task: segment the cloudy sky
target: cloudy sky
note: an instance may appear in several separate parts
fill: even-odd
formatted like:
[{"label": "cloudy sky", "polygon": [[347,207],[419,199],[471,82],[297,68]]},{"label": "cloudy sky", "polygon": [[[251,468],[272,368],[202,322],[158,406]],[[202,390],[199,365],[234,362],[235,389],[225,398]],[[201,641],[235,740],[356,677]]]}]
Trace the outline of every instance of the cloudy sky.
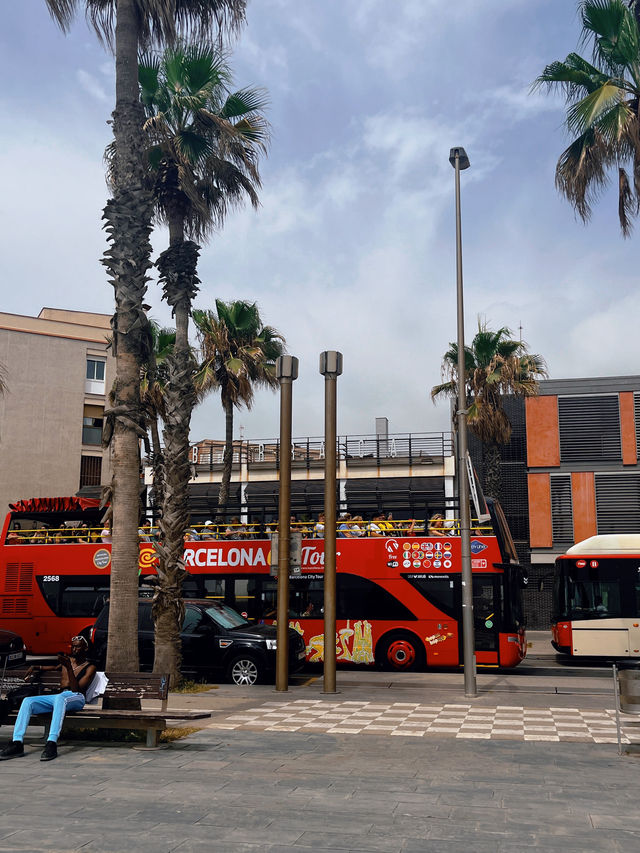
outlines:
[{"label": "cloudy sky", "polygon": [[[447,406],[433,407],[427,391],[440,380],[440,358],[455,335],[454,173],[448,161],[449,147],[464,145],[473,165],[462,176],[466,337],[471,338],[480,314],[495,326],[508,325],[546,359],[552,378],[638,373],[637,290],[637,236],[625,241],[618,232],[616,192],[606,194],[585,227],[554,188],[554,164],[566,144],[561,98],[529,94],[531,82],[547,63],[577,48],[580,33],[574,0],[313,0],[249,0],[247,26],[233,49],[234,84],[268,88],[273,139],[262,169],[261,209],[236,212],[202,252],[198,307],[211,307],[215,298],[257,300],[264,320],[284,333],[291,353],[300,358],[300,377],[294,387],[294,436],[322,434],[323,381],[318,372],[318,353],[337,348],[344,354],[344,373],[339,382],[339,433],[372,434],[376,417],[388,416],[392,433],[447,429]],[[44,306],[112,313],[113,296],[99,261],[105,245],[99,219],[106,196],[101,156],[110,134],[106,123],[113,106],[113,63],[81,16],[67,37],[55,27],[42,0],[6,4],[0,36],[0,67],[5,84],[0,91],[0,210],[2,311],[34,315]],[[249,439],[277,435],[277,396],[261,391],[251,412],[240,412],[235,421]],[[195,411],[191,439],[222,437],[224,424],[218,398],[213,398]],[[154,282],[147,297],[157,321],[171,322]],[[166,233],[153,236],[156,253],[167,247]]]}]

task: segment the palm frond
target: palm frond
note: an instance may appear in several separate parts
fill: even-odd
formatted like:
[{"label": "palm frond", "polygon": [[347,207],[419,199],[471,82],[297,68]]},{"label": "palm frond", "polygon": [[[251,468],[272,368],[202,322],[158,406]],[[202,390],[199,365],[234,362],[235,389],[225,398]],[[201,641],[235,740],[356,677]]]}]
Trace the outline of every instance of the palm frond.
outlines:
[{"label": "palm frond", "polygon": [[581,18],[583,29],[583,43],[593,39],[593,54],[595,62],[608,68],[615,72],[624,67],[637,62],[640,47],[637,24],[634,14],[622,0],[585,0],[581,6]]},{"label": "palm frond", "polygon": [[599,121],[602,116],[611,109],[623,103],[625,92],[613,80],[609,80],[573,105],[568,109],[566,123],[570,132],[580,135]]},{"label": "palm frond", "polygon": [[592,206],[610,182],[606,170],[608,150],[597,129],[591,128],[575,140],[561,155],[556,168],[556,187],[572,204],[581,218],[586,222],[590,219]]}]

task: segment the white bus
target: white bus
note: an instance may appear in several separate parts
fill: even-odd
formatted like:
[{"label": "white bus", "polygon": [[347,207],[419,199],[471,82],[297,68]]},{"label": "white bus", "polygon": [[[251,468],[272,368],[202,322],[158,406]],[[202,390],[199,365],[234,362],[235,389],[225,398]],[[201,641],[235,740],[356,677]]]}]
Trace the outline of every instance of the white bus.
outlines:
[{"label": "white bus", "polygon": [[640,657],[640,534],[596,535],[576,544],[556,560],[553,599],[552,622],[553,646],[558,652],[578,657],[625,658]]}]

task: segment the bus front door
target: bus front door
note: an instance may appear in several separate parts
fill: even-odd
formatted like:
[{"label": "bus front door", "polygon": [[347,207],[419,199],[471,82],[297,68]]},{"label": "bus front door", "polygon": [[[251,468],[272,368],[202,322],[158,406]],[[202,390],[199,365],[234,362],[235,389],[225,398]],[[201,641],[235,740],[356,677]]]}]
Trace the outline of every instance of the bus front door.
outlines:
[{"label": "bus front door", "polygon": [[[496,575],[490,574],[473,574],[473,599],[475,646],[478,663],[497,663],[497,655],[499,648],[499,627],[501,608],[499,597],[499,590]],[[493,653],[487,656],[483,653]],[[496,656],[494,661],[493,654]]]}]

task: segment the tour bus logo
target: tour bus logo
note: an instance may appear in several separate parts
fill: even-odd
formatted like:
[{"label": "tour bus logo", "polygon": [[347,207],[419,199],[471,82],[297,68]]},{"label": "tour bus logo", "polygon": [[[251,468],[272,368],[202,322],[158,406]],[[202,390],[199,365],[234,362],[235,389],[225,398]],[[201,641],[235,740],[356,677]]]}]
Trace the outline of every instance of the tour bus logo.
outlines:
[{"label": "tour bus logo", "polygon": [[576,567],[579,568],[584,568],[586,565],[586,560],[582,559],[576,561]]},{"label": "tour bus logo", "polygon": [[157,556],[154,547],[148,547],[140,549],[139,560],[139,567],[142,569],[148,569],[154,566],[157,561]]},{"label": "tour bus logo", "polygon": [[487,549],[488,546],[484,543],[480,542],[477,540],[473,540],[470,546],[470,549],[473,554],[478,554]]},{"label": "tour bus logo", "polygon": [[93,562],[96,568],[103,569],[108,567],[110,563],[111,559],[110,552],[106,549],[100,549],[95,552],[93,558]]}]

